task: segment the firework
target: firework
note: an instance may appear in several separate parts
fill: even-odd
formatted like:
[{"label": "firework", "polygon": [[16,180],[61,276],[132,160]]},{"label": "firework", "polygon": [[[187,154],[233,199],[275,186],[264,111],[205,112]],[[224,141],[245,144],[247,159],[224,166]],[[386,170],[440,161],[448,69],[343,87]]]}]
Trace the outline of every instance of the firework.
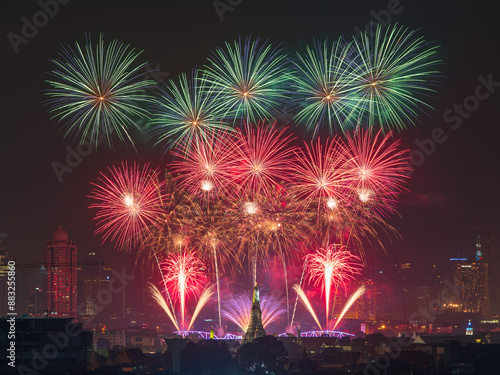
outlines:
[{"label": "firework", "polygon": [[177,180],[180,180],[179,187],[186,190],[193,195],[204,198],[213,197],[220,193],[227,195],[231,193],[235,189],[232,176],[235,169],[234,145],[235,141],[233,134],[226,132],[221,132],[216,136],[213,134],[203,137],[205,141],[196,138],[180,144],[172,153],[176,158],[172,163],[172,172],[178,174]]},{"label": "firework", "polygon": [[296,162],[292,171],[292,190],[306,206],[313,202],[318,202],[318,209],[321,207],[331,209],[337,208],[340,200],[347,196],[345,193],[350,183],[350,177],[345,168],[346,160],[345,148],[337,137],[329,140],[323,145],[319,137],[315,144],[311,144],[305,143],[305,150],[300,149],[296,154]]},{"label": "firework", "polygon": [[179,326],[176,318],[175,313],[169,306],[165,300],[161,292],[155,285],[150,283],[150,291],[151,295],[156,303],[161,307],[170,319],[174,325],[177,330],[180,331]]},{"label": "firework", "polygon": [[302,123],[309,129],[313,129],[315,135],[321,126],[328,125],[331,134],[339,127],[343,132],[355,119],[355,111],[358,101],[353,93],[355,89],[354,84],[357,74],[356,66],[353,62],[353,51],[350,44],[341,38],[333,42],[315,42],[312,48],[307,45],[305,55],[298,54],[297,59],[294,63],[297,73],[293,77],[294,101],[299,109],[296,118],[297,122]]},{"label": "firework", "polygon": [[210,135],[220,130],[230,129],[221,121],[221,113],[216,102],[219,94],[215,92],[210,93],[205,80],[200,79],[198,71],[194,70],[190,79],[184,73],[180,75],[178,83],[171,79],[154,102],[155,114],[151,122],[153,132],[157,137],[157,143],[165,143],[170,147],[179,143],[204,140]]},{"label": "firework", "polygon": [[130,168],[126,162],[119,167],[110,167],[108,175],[101,172],[99,183],[93,183],[94,187],[89,197],[96,201],[88,207],[98,209],[94,219],[98,221],[96,234],[103,234],[103,241],[109,238],[119,250],[129,250],[136,249],[142,246],[145,237],[151,232],[152,228],[159,226],[159,220],[163,212],[162,208],[163,196],[161,192],[161,184],[158,179],[159,172],[155,170],[150,170],[148,164],[142,167],[134,163]]},{"label": "firework", "polygon": [[405,122],[413,123],[420,108],[432,108],[418,96],[428,95],[434,91],[428,83],[437,73],[434,67],[438,62],[436,58],[436,47],[428,46],[422,38],[416,38],[415,33],[401,27],[377,25],[376,30],[362,33],[359,39],[354,42],[354,49],[359,67],[357,74],[355,95],[360,98],[358,108],[358,119],[369,125],[379,124],[383,128],[405,129]]},{"label": "firework", "polygon": [[381,213],[385,211],[394,212],[398,194],[405,189],[404,185],[408,178],[407,174],[408,168],[408,150],[399,150],[400,140],[391,142],[392,133],[383,136],[380,131],[373,136],[371,129],[365,130],[360,128],[352,135],[347,135],[347,145],[346,149],[347,159],[346,168],[350,177],[352,191],[355,196],[354,199],[361,203],[361,206],[367,207],[371,205],[377,211]]},{"label": "firework", "polygon": [[142,79],[142,71],[147,63],[138,64],[134,63],[140,53],[126,45],[116,40],[106,45],[102,35],[94,49],[89,37],[84,47],[75,42],[75,50],[68,46],[59,51],[60,59],[50,60],[57,68],[50,73],[54,78],[47,81],[52,88],[46,93],[50,98],[48,102],[53,117],[58,118],[60,122],[66,123],[65,137],[71,134],[80,139],[81,144],[87,139],[94,147],[103,142],[112,147],[112,133],[116,134],[120,141],[126,140],[133,144],[130,132],[131,128],[142,131],[137,125],[136,119],[148,118],[148,113],[144,108],[150,97],[145,93],[145,89],[154,85],[154,81]]},{"label": "firework", "polygon": [[225,118],[232,118],[233,122],[240,118],[250,122],[255,122],[259,120],[270,120],[274,118],[274,112],[285,97],[286,93],[285,85],[288,79],[288,75],[284,57],[279,49],[273,47],[269,44],[261,43],[258,39],[254,41],[247,37],[244,41],[240,40],[233,43],[226,43],[225,48],[219,48],[209,57],[210,65],[205,67],[205,75],[204,80],[209,83],[210,92],[220,93],[220,106],[223,111]]},{"label": "firework", "polygon": [[319,249],[316,253],[307,255],[305,261],[305,266],[308,271],[309,281],[316,285],[321,285],[323,293],[325,294],[325,299],[326,321],[328,326],[331,293],[332,285],[336,290],[341,286],[345,286],[346,282],[353,279],[355,275],[360,273],[361,264],[355,262],[361,259],[348,251],[343,246],[338,248],[334,243],[325,249]]},{"label": "firework", "polygon": [[[156,303],[162,308],[174,325],[178,332],[180,331],[179,324],[175,315],[175,312],[170,308],[165,299],[160,291],[155,285],[150,283],[150,291],[151,295]],[[189,331],[193,325],[199,313],[209,300],[213,293],[213,287],[209,286],[203,290],[199,298],[192,316],[189,324],[187,327],[186,331]]]},{"label": "firework", "polygon": [[[251,317],[252,298],[247,294],[239,294],[232,297],[225,298],[223,308],[224,316],[234,323],[244,332],[247,330]],[[285,313],[286,309],[282,299],[264,294],[260,295],[260,303],[262,315],[262,323],[265,329],[270,324],[276,321]]]},{"label": "firework", "polygon": [[293,139],[291,136],[284,136],[286,128],[279,130],[273,125],[266,128],[263,123],[254,127],[249,125],[239,132],[236,151],[236,166],[235,173],[236,183],[242,192],[251,196],[257,194],[262,194],[268,196],[277,189],[280,181],[289,178],[288,171],[293,154],[294,149],[290,144]]},{"label": "firework", "polygon": [[318,326],[320,330],[323,330],[321,325],[312,306],[305,293],[303,289],[297,284],[296,283],[293,287],[294,290],[301,301],[313,318]]},{"label": "firework", "polygon": [[171,253],[160,265],[164,275],[163,281],[169,293],[175,300],[179,302],[179,306],[181,318],[180,327],[185,328],[186,298],[191,294],[197,296],[206,280],[204,272],[205,269],[203,263],[195,256],[193,252],[185,251],[181,253]]},{"label": "firework", "polygon": [[205,288],[201,294],[194,311],[189,324],[187,328],[187,331],[189,331],[193,325],[196,318],[201,310],[208,302],[213,293],[213,286],[208,286],[210,287]]},{"label": "firework", "polygon": [[365,293],[366,289],[367,288],[363,285],[362,285],[352,294],[346,303],[332,330],[334,330],[342,319],[345,314],[350,308],[358,298],[359,298]]}]

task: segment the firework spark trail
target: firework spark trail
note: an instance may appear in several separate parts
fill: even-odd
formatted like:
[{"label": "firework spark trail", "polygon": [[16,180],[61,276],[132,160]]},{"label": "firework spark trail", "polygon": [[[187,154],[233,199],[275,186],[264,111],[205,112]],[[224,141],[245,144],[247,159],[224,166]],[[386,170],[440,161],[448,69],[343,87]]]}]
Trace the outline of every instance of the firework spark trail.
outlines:
[{"label": "firework spark trail", "polygon": [[[223,307],[224,316],[230,320],[240,328],[245,333],[250,322],[251,316],[252,299],[250,295],[246,294],[239,294],[225,299]],[[270,296],[266,294],[262,294],[260,297],[260,301],[262,316],[262,323],[265,329],[270,324],[278,320],[286,311],[283,302],[280,298]]]},{"label": "firework spark trail", "polygon": [[362,285],[354,292],[348,300],[334,326],[332,330],[334,330],[342,319],[345,314],[359,297],[360,297],[365,293],[366,289],[367,288],[363,285]]},{"label": "firework spark trail", "polygon": [[[297,305],[299,299],[299,295],[297,294],[293,312],[291,320],[289,329],[292,331],[293,321],[294,321]],[[300,289],[303,282],[304,277],[306,273],[306,269],[304,266],[303,268],[300,280],[298,286]]]},{"label": "firework spark trail", "polygon": [[198,295],[202,285],[205,280],[205,276],[202,270],[204,267],[200,260],[195,256],[193,252],[184,252],[180,254],[170,254],[165,261],[162,262],[162,270],[165,271],[164,279],[168,289],[176,297],[180,304],[181,321],[180,326],[185,329],[186,297],[190,293]]},{"label": "firework spark trail", "polygon": [[213,293],[213,286],[209,286],[202,292],[199,298],[196,306],[192,316],[188,328],[187,326],[187,331],[189,331],[202,308],[204,307],[209,300]]},{"label": "firework spark trail", "polygon": [[345,246],[338,246],[334,244],[329,246],[325,249],[321,248],[316,253],[307,255],[305,259],[305,266],[308,272],[309,281],[317,285],[321,284],[322,290],[325,294],[326,326],[328,322],[330,303],[330,299],[332,286],[336,289],[341,285],[345,286],[345,282],[353,279],[355,274],[360,274],[361,265],[355,262],[361,259],[345,249]]},{"label": "firework spark trail", "polygon": [[299,298],[311,315],[322,332],[322,328],[311,304],[302,288],[297,284],[296,283],[293,287],[293,288],[296,292]]},{"label": "firework spark trail", "polygon": [[150,96],[144,93],[145,89],[155,85],[155,81],[142,79],[142,70],[148,65],[144,63],[135,65],[135,61],[140,53],[131,48],[127,45],[115,40],[108,44],[103,43],[105,38],[101,35],[95,49],[89,36],[84,47],[75,42],[75,50],[68,46],[63,48],[59,53],[61,59],[50,60],[57,68],[51,74],[54,78],[46,81],[52,88],[46,93],[50,98],[47,103],[51,106],[50,112],[61,121],[67,122],[65,137],[71,134],[79,136],[81,145],[87,139],[96,148],[103,140],[110,148],[113,144],[111,135],[115,133],[121,142],[126,140],[135,145],[129,133],[131,129],[142,131],[137,125],[137,118],[147,118],[149,114],[143,107],[151,100]]},{"label": "firework spark trail", "polygon": [[222,327],[221,314],[221,305],[220,292],[219,275],[219,271],[217,257],[216,245],[214,242],[213,246],[214,260],[216,275],[216,285],[217,291],[218,311],[218,315],[219,327]]},{"label": "firework spark trail", "polygon": [[159,218],[163,212],[162,206],[163,198],[161,191],[161,184],[158,179],[159,172],[155,170],[150,170],[148,164],[142,167],[135,163],[130,168],[126,162],[119,167],[109,167],[109,175],[102,173],[98,183],[92,183],[94,187],[89,197],[96,201],[88,207],[97,210],[94,220],[98,220],[96,234],[103,233],[103,242],[109,238],[114,242],[118,250],[129,250],[141,247],[144,237],[151,233],[151,228],[159,226]]},{"label": "firework spark trail", "polygon": [[160,291],[154,284],[150,283],[150,291],[153,298],[158,304],[163,309],[174,325],[177,330],[180,331],[179,326],[176,318],[173,312],[169,307]]}]

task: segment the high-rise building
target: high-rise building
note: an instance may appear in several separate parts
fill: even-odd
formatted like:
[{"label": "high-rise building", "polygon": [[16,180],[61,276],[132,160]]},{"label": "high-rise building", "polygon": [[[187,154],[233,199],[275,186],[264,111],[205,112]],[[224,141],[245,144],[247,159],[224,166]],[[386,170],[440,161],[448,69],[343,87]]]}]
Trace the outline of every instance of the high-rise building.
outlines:
[{"label": "high-rise building", "polygon": [[500,263],[498,253],[493,250],[495,243],[495,228],[491,226],[475,225],[473,227],[473,237],[472,235],[473,244],[474,258],[476,262],[481,264],[482,272],[483,303],[485,312],[483,315],[488,316],[492,310],[495,313],[500,312],[500,291],[498,285],[500,281],[500,277],[488,270],[496,269]]},{"label": "high-rise building", "polygon": [[473,242],[473,258],[476,262],[480,262],[489,263],[490,260],[492,240],[494,232],[494,228],[489,226],[485,226],[473,225],[473,234],[472,238]]},{"label": "high-rise building", "polygon": [[43,308],[44,302],[43,304],[44,295],[43,290],[39,287],[35,285],[31,285],[29,289],[28,295],[26,301],[26,307],[25,314],[29,317],[41,317],[43,314]]},{"label": "high-rise building", "polygon": [[55,231],[51,241],[46,242],[43,254],[43,262],[46,268],[44,294],[45,292],[45,310],[49,316],[58,317],[74,317],[76,320],[77,304],[77,248],[75,244],[69,240],[67,232],[61,226]]},{"label": "high-rise building", "polygon": [[458,299],[459,307],[459,311],[464,312],[479,313],[484,316],[489,316],[489,312],[488,281],[488,271],[487,264],[483,262],[470,262],[465,258],[451,258],[454,265],[454,282],[459,294]]}]

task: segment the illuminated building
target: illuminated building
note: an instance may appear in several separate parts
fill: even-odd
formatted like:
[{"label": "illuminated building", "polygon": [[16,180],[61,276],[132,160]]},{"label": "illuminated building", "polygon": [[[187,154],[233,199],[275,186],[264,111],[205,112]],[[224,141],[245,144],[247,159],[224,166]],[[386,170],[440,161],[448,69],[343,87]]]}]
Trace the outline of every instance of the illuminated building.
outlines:
[{"label": "illuminated building", "polygon": [[29,291],[26,302],[26,310],[25,312],[28,317],[39,317],[43,315],[43,302],[44,294],[41,288],[31,284]]},{"label": "illuminated building", "polygon": [[69,241],[67,232],[60,226],[54,233],[52,240],[46,243],[43,254],[43,262],[46,268],[45,283],[45,309],[50,317],[72,317],[76,318],[77,304],[77,250],[76,246],[73,242]]},{"label": "illuminated building", "polygon": [[473,329],[471,322],[471,321],[470,319],[466,328],[466,335],[472,335],[474,334]]},{"label": "illuminated building", "polygon": [[247,330],[244,336],[243,342],[246,343],[250,342],[256,338],[265,336],[266,334],[265,330],[262,323],[262,315],[260,306],[259,289],[256,284],[253,291],[253,299],[251,311],[251,315],[250,322],[248,326]]},{"label": "illuminated building", "polygon": [[453,258],[451,259],[454,263],[454,281],[459,293],[458,300],[459,307],[458,311],[463,312],[476,313],[480,313],[484,316],[489,316],[488,280],[488,272],[487,263],[469,262],[464,258]]},{"label": "illuminated building", "polygon": [[82,269],[80,273],[80,280],[82,287],[81,291],[82,293],[82,300],[85,304],[85,308],[81,309],[78,313],[85,319],[87,317],[92,317],[98,314],[98,313],[104,306],[98,306],[99,295],[102,290],[109,290],[110,271],[103,266],[102,259],[97,255],[95,251],[90,251],[85,259],[84,263],[88,263]]},{"label": "illuminated building", "polygon": [[[498,294],[496,283],[491,281],[491,276],[489,271],[491,263],[495,264],[495,257],[492,251],[493,239],[495,231],[493,227],[487,226],[483,226],[473,225],[473,254],[475,262],[479,264],[480,270],[480,277],[482,316],[490,316],[490,296],[493,295]],[[493,305],[498,304],[498,298],[494,298]],[[491,290],[491,286],[495,288],[495,290]]]}]

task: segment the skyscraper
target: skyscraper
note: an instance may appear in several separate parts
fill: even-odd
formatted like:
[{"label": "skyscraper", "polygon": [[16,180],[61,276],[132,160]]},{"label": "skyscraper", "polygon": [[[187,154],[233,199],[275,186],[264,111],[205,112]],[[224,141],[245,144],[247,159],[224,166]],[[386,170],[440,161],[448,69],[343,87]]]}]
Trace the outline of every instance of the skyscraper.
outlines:
[{"label": "skyscraper", "polygon": [[487,282],[488,278],[487,271],[487,264],[479,262],[470,262],[465,258],[452,258],[451,260],[454,265],[454,282],[458,289],[459,295],[459,311],[473,313],[481,313],[482,316],[489,316],[489,300],[487,290]]},{"label": "skyscraper", "polygon": [[47,312],[49,316],[60,317],[72,317],[76,318],[77,302],[77,246],[71,241],[69,241],[67,232],[60,226],[54,233],[52,240],[46,243],[43,254],[43,262],[46,268],[45,283],[44,294],[45,292],[45,301],[44,308]]},{"label": "skyscraper", "polygon": [[[483,316],[490,316],[490,304],[491,296],[496,292],[491,287],[495,284],[491,279],[490,270],[495,268],[490,265],[495,264],[495,254],[492,254],[493,239],[495,230],[494,227],[474,225],[473,228],[473,242],[474,260],[479,264],[480,272],[481,303]],[[496,298],[494,298],[494,303],[496,303]]]}]

